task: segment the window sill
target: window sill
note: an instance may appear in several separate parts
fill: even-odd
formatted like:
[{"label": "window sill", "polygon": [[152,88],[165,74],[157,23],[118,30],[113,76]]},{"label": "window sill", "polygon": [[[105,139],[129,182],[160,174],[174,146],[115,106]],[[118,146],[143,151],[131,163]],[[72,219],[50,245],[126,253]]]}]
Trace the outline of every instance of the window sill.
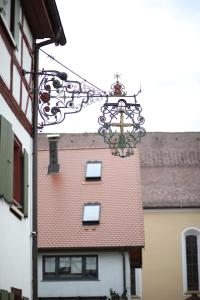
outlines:
[{"label": "window sill", "polygon": [[185,291],[185,293],[183,294],[187,295],[196,294],[200,294],[200,290],[193,290],[189,291]]},{"label": "window sill", "polygon": [[22,220],[20,219],[24,218],[24,215],[15,205],[11,205],[10,208],[10,210],[18,219]]},{"label": "window sill", "polygon": [[76,281],[74,282],[81,281],[88,281],[86,282],[91,281],[101,281],[97,278],[92,279],[90,278],[69,278],[57,279],[53,278],[55,279],[42,279],[41,282],[67,282]]}]

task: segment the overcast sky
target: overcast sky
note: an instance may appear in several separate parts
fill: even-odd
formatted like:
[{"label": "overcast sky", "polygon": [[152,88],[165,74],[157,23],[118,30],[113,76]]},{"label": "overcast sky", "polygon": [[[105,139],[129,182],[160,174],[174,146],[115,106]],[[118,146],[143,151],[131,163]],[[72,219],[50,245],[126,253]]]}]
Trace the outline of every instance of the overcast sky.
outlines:
[{"label": "overcast sky", "polygon": [[[128,94],[133,94],[137,92],[141,83],[142,91],[138,99],[143,109],[143,114],[146,120],[144,126],[147,131],[200,131],[200,125],[200,8],[200,0],[194,0],[70,0],[56,0],[67,40],[67,44],[63,47],[48,46],[43,49],[65,65],[101,89],[109,92],[111,84],[115,81],[114,76],[117,72],[121,75],[120,81],[125,85]],[[101,114],[100,109],[103,101],[87,107],[84,111],[74,115],[68,115],[61,125],[51,126],[43,131],[56,132],[94,132],[99,129],[98,118]],[[55,64],[41,53],[41,68],[52,68],[64,71],[59,65]],[[74,80],[74,75],[65,70],[68,74],[68,78]]]}]

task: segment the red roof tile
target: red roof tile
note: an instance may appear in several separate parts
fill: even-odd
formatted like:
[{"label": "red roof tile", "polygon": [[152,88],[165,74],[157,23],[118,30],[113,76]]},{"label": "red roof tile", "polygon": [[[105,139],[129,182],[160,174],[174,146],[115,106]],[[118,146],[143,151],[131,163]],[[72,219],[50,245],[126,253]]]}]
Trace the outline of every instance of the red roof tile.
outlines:
[{"label": "red roof tile", "polygon": [[[74,149],[67,148],[58,150],[58,159],[60,166],[60,170],[59,174],[53,175],[47,175],[49,160],[49,153],[47,149],[39,150],[38,161],[39,167],[38,220],[38,244],[39,248],[56,248],[113,247],[121,247],[144,246],[143,218],[140,185],[139,153],[135,149],[135,155],[128,158],[121,158],[112,156],[110,150],[105,148],[77,148],[73,145]],[[83,205],[88,202],[101,202],[100,224],[91,226],[82,225]],[[95,160],[102,161],[102,181],[91,182],[85,181],[85,174],[86,162]],[[47,138],[43,134],[40,138],[39,148],[42,140]],[[87,136],[85,136],[84,143],[87,144]],[[65,134],[65,139],[70,135]]]}]

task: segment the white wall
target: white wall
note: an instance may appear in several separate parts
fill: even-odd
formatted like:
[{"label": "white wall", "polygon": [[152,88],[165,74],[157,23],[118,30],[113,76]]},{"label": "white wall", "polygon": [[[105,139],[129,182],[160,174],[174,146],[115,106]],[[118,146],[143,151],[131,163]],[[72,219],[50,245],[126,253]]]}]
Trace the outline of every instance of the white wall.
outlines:
[{"label": "white wall", "polygon": [[14,132],[22,143],[23,147],[25,147],[29,155],[29,217],[25,219],[19,220],[9,209],[9,204],[2,199],[0,199],[0,235],[1,239],[0,246],[0,289],[5,289],[9,291],[11,287],[21,288],[24,296],[32,298],[32,242],[31,232],[32,230],[32,215],[31,217],[32,206],[32,139],[17,119],[3,99],[0,94],[0,112],[13,126],[13,130]]},{"label": "white wall", "polygon": [[[123,261],[121,252],[94,252],[89,254],[94,254],[98,255],[98,280],[94,280],[90,281],[88,280],[82,281],[84,280],[76,281],[78,280],[62,281],[43,281],[42,274],[42,255],[47,255],[50,253],[46,252],[38,255],[38,297],[62,297],[91,296],[109,296],[109,289],[111,288],[120,294],[124,293],[123,292]],[[130,277],[129,258],[127,253],[125,254],[126,260],[126,273],[127,289],[130,294]],[[87,254],[86,252],[76,253],[77,254]],[[64,253],[68,255],[72,255],[74,253]],[[60,253],[51,253],[51,255],[55,255]]]},{"label": "white wall", "polygon": [[0,35],[0,47],[1,51],[0,60],[0,74],[2,77],[7,86],[10,87],[10,67],[11,59],[10,55],[7,50],[7,49],[3,40]]}]

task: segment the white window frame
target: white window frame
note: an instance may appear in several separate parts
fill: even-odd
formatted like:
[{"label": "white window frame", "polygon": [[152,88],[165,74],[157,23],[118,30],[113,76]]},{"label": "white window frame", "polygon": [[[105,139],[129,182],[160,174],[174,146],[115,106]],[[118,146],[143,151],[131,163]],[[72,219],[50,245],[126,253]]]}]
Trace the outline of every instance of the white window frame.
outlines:
[{"label": "white window frame", "polygon": [[88,161],[86,167],[86,171],[85,176],[86,180],[101,180],[102,166],[102,162],[100,161]]},{"label": "white window frame", "polygon": [[93,224],[99,224],[100,218],[100,203],[86,203],[84,204],[83,213],[83,225],[86,224],[86,225]]},{"label": "white window frame", "polygon": [[193,235],[197,236],[197,240],[198,258],[198,266],[199,284],[199,291],[200,289],[200,229],[195,227],[188,227],[190,228],[186,228],[182,233],[181,244],[182,254],[182,265],[183,283],[183,293],[186,294],[190,293],[191,295],[191,291],[188,291],[187,282],[187,271],[186,252],[186,237],[189,235]]}]

